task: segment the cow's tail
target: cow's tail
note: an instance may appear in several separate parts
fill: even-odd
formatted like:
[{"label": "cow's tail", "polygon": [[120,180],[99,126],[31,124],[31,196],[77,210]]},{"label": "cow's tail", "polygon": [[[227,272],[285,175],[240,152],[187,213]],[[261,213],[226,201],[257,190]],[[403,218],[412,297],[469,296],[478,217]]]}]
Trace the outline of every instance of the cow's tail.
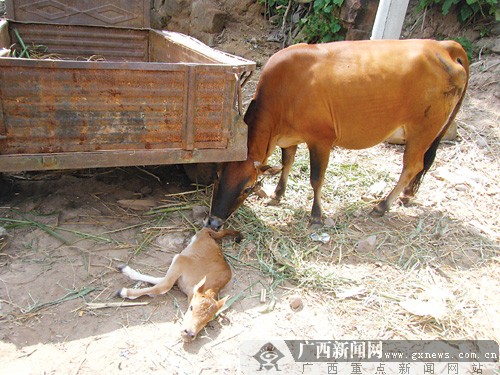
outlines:
[{"label": "cow's tail", "polygon": [[469,76],[469,61],[466,53],[462,46],[458,42],[450,41],[441,42],[444,46],[454,64],[460,64],[462,73],[458,75],[457,80],[461,80],[457,84],[462,91],[459,99],[453,110],[449,116],[446,123],[424,155],[424,165],[422,171],[419,172],[409,185],[410,194],[415,195],[419,188],[423,178],[432,165],[435,159],[437,149],[443,137],[446,133],[453,122],[463,102],[468,84]]},{"label": "cow's tail", "polygon": [[252,99],[246,111],[243,119],[246,124],[251,127],[255,122],[256,117],[257,113],[257,104],[255,99]]}]

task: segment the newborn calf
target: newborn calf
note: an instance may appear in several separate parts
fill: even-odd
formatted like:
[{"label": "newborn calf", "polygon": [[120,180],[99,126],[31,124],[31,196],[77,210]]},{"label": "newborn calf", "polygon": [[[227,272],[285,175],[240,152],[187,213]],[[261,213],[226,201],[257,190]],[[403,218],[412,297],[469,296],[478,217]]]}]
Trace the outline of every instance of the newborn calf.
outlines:
[{"label": "newborn calf", "polygon": [[236,236],[238,241],[242,238],[240,232],[228,229],[221,230],[217,232],[207,228],[202,228],[191,240],[188,246],[179,254],[174,257],[165,277],[154,277],[142,274],[132,269],[128,265],[119,266],[118,269],[133,280],[142,281],[155,285],[151,287],[136,289],[121,288],[117,294],[123,298],[134,299],[144,295],[155,296],[167,293],[175,283],[188,297],[189,307],[184,316],[181,335],[185,342],[189,342],[195,339],[198,334],[223,306],[228,297],[216,301],[218,293],[229,281],[232,275],[231,270],[224,258],[220,247],[215,240],[228,236]]}]

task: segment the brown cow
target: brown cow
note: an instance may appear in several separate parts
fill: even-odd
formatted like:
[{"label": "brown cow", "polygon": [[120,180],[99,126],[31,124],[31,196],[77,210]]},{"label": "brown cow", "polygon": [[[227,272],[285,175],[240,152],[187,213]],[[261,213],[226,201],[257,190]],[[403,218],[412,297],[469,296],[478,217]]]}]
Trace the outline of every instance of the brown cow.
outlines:
[{"label": "brown cow", "polygon": [[123,298],[134,299],[144,295],[155,296],[167,293],[175,283],[188,296],[189,306],[183,320],[181,334],[184,341],[188,342],[194,340],[197,335],[225,304],[227,297],[220,300],[216,300],[218,292],[230,281],[232,273],[230,267],[225,260],[219,246],[215,240],[228,236],[236,236],[238,241],[242,238],[240,232],[229,229],[216,232],[208,228],[202,228],[191,240],[188,246],[179,254],[175,256],[165,276],[161,277],[154,277],[142,274],[125,265],[118,266],[118,270],[134,280],[142,281],[155,285],[151,287],[136,289],[121,288],[117,294]]},{"label": "brown cow", "polygon": [[214,190],[210,215],[205,225],[218,229],[254,189],[259,174],[277,172],[265,164],[277,145],[282,148],[282,174],[273,196],[277,202],[282,198],[298,144],[306,142],[310,155],[310,180],[314,193],[310,224],[317,225],[322,224],[321,191],[332,145],[352,149],[361,149],[373,146],[383,141],[400,126],[404,128],[406,140],[402,172],[396,187],[371,211],[376,215],[382,216],[401,193],[404,203],[416,193],[422,178],[433,162],[439,142],[457,113],[465,94],[469,75],[469,64],[467,56],[461,45],[453,41],[413,40],[380,40],[370,41],[338,42],[314,45],[298,44],[280,51],[271,57],[264,68],[254,97],[249,106],[244,118],[248,126],[248,157],[246,161],[228,163],[223,166]]}]

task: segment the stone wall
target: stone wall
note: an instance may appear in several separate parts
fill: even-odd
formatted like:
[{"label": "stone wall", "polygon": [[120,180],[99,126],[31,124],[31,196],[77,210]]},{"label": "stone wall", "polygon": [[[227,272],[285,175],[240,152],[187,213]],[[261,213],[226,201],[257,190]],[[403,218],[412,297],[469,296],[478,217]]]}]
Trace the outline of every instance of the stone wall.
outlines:
[{"label": "stone wall", "polygon": [[341,12],[340,17],[346,30],[346,40],[353,40],[370,39],[373,26],[379,3],[379,0],[345,0]]},{"label": "stone wall", "polygon": [[152,0],[151,24],[153,28],[160,29],[167,29],[173,31],[181,32],[192,36],[209,45],[213,45],[215,37],[222,32],[227,21],[231,18],[247,17],[250,15],[256,15],[260,14],[260,5],[257,0]]}]

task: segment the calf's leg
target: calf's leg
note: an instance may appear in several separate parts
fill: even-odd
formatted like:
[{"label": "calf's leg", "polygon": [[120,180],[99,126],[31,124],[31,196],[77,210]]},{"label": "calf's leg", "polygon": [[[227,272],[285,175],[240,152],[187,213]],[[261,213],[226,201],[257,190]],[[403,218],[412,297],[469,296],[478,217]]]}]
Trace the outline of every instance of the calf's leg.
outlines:
[{"label": "calf's leg", "polygon": [[[144,288],[136,289],[123,288],[118,291],[117,295],[123,298],[134,299],[146,295],[155,296],[167,293],[173,286],[177,280],[182,274],[185,267],[185,258],[180,255],[176,255],[164,278],[156,278],[141,274],[129,268],[129,270],[136,272],[134,276],[140,275],[147,277],[143,278],[136,278],[135,280],[150,282],[156,285]],[[128,267],[124,267],[125,270]]]},{"label": "calf's leg", "polygon": [[164,278],[165,277],[155,277],[143,274],[133,269],[127,265],[121,265],[117,267],[118,270],[131,279],[137,281],[141,281],[149,283],[155,285],[161,282]]}]

